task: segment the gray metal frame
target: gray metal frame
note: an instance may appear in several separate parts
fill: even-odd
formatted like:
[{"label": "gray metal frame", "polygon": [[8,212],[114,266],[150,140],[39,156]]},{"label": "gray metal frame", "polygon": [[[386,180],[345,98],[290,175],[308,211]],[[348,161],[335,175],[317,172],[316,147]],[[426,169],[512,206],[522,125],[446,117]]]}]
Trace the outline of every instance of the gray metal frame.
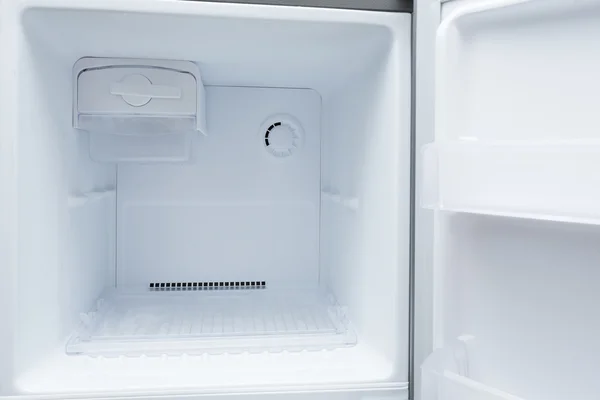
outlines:
[{"label": "gray metal frame", "polygon": [[417,140],[416,133],[416,50],[417,18],[413,10],[411,25],[411,117],[410,148],[410,200],[409,239],[409,320],[408,378],[409,382],[408,400],[417,400],[415,394],[415,335],[416,331],[415,326],[416,278],[416,193],[416,163],[417,153],[416,144]]},{"label": "gray metal frame", "polygon": [[205,1],[223,3],[236,3],[255,4],[304,7],[336,8],[341,9],[350,9],[376,11],[399,12],[411,13],[413,10],[413,0],[185,0],[188,1]]}]

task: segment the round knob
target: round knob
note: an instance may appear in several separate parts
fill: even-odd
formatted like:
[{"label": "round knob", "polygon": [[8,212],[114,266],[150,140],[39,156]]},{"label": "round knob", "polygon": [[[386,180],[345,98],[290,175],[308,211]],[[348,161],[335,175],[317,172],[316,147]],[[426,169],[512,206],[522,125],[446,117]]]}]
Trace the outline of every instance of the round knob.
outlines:
[{"label": "round knob", "polygon": [[123,94],[121,96],[124,101],[130,105],[136,107],[140,107],[146,105],[152,98],[152,97],[139,94],[133,94],[138,90],[142,93],[144,91],[138,89],[147,88],[149,89],[145,92],[149,92],[150,87],[152,86],[152,82],[145,76],[140,74],[132,74],[124,77],[121,81],[121,85],[125,88],[133,88],[137,89],[137,90],[131,90],[131,93]]},{"label": "round knob", "polygon": [[289,126],[283,125],[279,125],[269,131],[268,142],[269,140],[269,146],[272,146],[274,151],[279,152],[287,152],[294,147],[294,142],[295,138],[294,132]]}]

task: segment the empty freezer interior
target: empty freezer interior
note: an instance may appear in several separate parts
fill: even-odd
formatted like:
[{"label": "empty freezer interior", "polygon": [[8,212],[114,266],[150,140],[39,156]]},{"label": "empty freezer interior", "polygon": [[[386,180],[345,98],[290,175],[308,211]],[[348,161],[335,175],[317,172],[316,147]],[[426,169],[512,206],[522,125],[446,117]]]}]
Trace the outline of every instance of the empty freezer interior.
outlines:
[{"label": "empty freezer interior", "polygon": [[[122,2],[118,4],[63,2],[49,6],[42,2],[19,2],[5,7],[10,38],[11,64],[2,71],[13,75],[7,87],[15,93],[14,136],[17,211],[13,223],[18,229],[15,252],[18,262],[6,272],[11,277],[6,307],[8,338],[4,351],[2,393],[46,392],[186,390],[337,385],[343,383],[405,387],[408,367],[408,216],[410,81],[410,18],[408,14],[206,3]],[[176,143],[167,136],[126,136],[105,128],[91,132],[73,128],[73,67],[82,57],[192,61],[201,73],[205,97],[206,128]]]},{"label": "empty freezer interior", "polygon": [[598,121],[594,103],[599,87],[596,72],[600,66],[600,53],[596,44],[600,35],[600,8],[597,2],[521,1],[458,2],[451,13],[445,16],[438,32],[437,67],[436,142],[425,150],[426,169],[432,173],[424,194],[427,205],[436,209],[435,299],[436,351],[423,366],[425,399],[529,399],[596,398],[600,388],[596,374],[600,365],[598,337],[600,325],[596,309],[600,296],[598,207]]}]

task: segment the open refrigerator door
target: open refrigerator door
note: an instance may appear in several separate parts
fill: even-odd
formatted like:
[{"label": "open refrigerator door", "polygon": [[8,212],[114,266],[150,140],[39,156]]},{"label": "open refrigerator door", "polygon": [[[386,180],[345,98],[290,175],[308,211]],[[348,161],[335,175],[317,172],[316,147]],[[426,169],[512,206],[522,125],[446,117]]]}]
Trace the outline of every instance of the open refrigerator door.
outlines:
[{"label": "open refrigerator door", "polygon": [[434,210],[434,351],[422,366],[423,400],[555,400],[567,398],[594,399],[600,391],[600,384],[596,374],[600,367],[600,321],[595,305],[599,303],[600,261],[598,221],[600,217],[600,194],[597,170],[600,165],[600,139],[596,99],[600,89],[597,73],[600,68],[600,1],[577,2],[504,0],[488,1],[469,0],[452,3],[452,11],[443,17],[437,33],[436,62],[436,118],[435,141],[422,149],[424,176],[421,189],[422,206]]}]

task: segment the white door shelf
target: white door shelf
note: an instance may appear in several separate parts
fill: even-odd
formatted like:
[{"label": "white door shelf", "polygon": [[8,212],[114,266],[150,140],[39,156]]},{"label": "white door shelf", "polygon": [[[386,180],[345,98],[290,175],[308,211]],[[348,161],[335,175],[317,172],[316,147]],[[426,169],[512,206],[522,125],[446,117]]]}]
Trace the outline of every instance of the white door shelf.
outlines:
[{"label": "white door shelf", "polygon": [[424,400],[525,400],[495,388],[493,388],[471,379],[449,371],[444,371],[437,374],[437,391],[428,397],[424,397]]},{"label": "white door shelf", "polygon": [[422,400],[526,400],[499,389],[482,383],[469,377],[469,363],[466,343],[457,340],[457,344],[438,349],[429,356],[422,367],[423,382]]},{"label": "white door shelf", "polygon": [[460,141],[440,141],[425,146],[423,150],[424,175],[422,205],[427,208],[450,211],[593,224],[600,224],[600,141],[526,142],[485,142],[464,140]]}]

